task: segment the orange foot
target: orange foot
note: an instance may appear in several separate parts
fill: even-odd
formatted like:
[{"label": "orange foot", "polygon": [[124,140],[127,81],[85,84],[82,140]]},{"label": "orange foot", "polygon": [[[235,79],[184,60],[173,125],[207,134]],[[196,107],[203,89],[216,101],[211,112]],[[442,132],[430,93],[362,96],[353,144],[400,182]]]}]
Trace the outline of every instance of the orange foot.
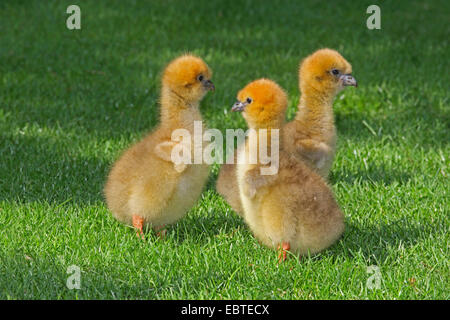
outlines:
[{"label": "orange foot", "polygon": [[290,249],[290,245],[289,242],[283,242],[281,243],[283,244],[279,245],[278,250],[281,250],[278,257],[278,263],[284,262],[286,259],[287,255],[287,251],[291,250]]},{"label": "orange foot", "polygon": [[165,237],[167,232],[166,225],[163,225],[156,227],[153,229],[157,232],[156,234],[159,238],[163,238]]},{"label": "orange foot", "polygon": [[143,230],[144,220],[143,218],[137,215],[133,215],[132,217],[132,221],[133,227],[137,228],[136,232],[137,236],[144,240],[145,239]]}]

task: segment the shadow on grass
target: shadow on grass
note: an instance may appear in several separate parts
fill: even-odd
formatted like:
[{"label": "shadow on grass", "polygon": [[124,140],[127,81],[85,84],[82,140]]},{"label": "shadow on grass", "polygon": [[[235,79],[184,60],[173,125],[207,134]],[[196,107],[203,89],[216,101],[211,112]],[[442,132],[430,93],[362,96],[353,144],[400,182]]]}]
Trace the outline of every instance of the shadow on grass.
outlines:
[{"label": "shadow on grass", "polygon": [[46,201],[50,203],[60,203],[69,200],[75,203],[84,204],[103,200],[102,189],[110,164],[104,159],[84,157],[72,149],[68,141],[56,142],[44,137],[31,137],[23,136],[16,138],[4,136],[0,148],[4,148],[5,158],[0,164],[0,200],[8,200],[22,202]]},{"label": "shadow on grass", "polygon": [[[222,197],[217,194],[214,190],[208,190],[203,193],[202,198],[194,208],[182,219],[175,224],[169,227],[169,232],[172,232],[177,242],[181,244],[185,241],[193,241],[200,244],[205,244],[215,237],[233,237],[234,234],[243,232],[250,233],[242,218],[232,210]],[[209,205],[214,202],[214,206]]]}]

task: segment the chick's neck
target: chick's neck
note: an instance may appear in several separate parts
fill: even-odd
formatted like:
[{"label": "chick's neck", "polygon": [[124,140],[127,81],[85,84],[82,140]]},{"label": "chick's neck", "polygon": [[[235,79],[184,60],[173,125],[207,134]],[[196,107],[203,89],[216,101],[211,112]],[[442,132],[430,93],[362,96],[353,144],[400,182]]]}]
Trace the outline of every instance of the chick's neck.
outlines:
[{"label": "chick's neck", "polygon": [[[248,119],[248,124],[249,128],[254,130],[255,135],[253,140],[248,139],[249,143],[258,143],[258,151],[260,147],[261,140],[259,139],[265,139],[267,147],[269,151],[272,147],[272,137],[275,131],[278,130],[278,144],[277,148],[281,148],[282,144],[281,142],[282,138],[282,128],[284,123],[284,119],[280,118],[279,119],[275,119],[269,122],[261,123],[256,123]],[[261,131],[261,129],[265,129],[265,131]],[[261,137],[261,135],[266,135]]]},{"label": "chick's neck", "polygon": [[168,87],[163,87],[162,89],[160,103],[161,101],[161,125],[173,128],[185,128],[189,130],[193,128],[194,121],[203,121],[199,109],[199,102],[197,101],[193,102],[186,99],[181,95]]},{"label": "chick's neck", "polygon": [[333,102],[335,97],[335,93],[326,94],[312,87],[310,87],[303,91],[300,100],[297,113],[295,119],[310,129],[316,129],[321,131],[325,129],[334,129],[334,123]]}]

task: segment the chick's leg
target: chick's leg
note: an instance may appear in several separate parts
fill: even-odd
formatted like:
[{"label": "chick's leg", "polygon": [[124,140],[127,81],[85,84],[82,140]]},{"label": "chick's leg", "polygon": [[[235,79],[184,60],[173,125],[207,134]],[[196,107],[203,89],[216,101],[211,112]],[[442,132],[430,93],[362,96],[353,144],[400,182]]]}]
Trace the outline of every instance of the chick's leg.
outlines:
[{"label": "chick's leg", "polygon": [[290,249],[290,245],[289,242],[282,242],[281,246],[280,244],[278,248],[278,249],[280,252],[278,258],[278,262],[280,263],[285,261],[287,256],[287,251],[291,250]]},{"label": "chick's leg", "polygon": [[137,229],[136,232],[137,236],[143,239],[145,238],[144,235],[143,231],[144,219],[141,217],[137,215],[133,215],[132,217],[132,221],[133,227]]}]

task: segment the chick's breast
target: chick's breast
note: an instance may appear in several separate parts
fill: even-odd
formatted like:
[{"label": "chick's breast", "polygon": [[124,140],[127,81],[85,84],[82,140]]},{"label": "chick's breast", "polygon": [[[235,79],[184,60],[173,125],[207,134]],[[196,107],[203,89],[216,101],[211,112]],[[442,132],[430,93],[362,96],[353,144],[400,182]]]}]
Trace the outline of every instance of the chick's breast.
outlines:
[{"label": "chick's breast", "polygon": [[177,179],[174,191],[164,211],[168,213],[157,220],[158,224],[170,224],[183,217],[188,210],[194,206],[196,202],[200,197],[208,177],[209,169],[207,165],[203,164],[194,164],[188,166],[185,171],[180,174]]}]

